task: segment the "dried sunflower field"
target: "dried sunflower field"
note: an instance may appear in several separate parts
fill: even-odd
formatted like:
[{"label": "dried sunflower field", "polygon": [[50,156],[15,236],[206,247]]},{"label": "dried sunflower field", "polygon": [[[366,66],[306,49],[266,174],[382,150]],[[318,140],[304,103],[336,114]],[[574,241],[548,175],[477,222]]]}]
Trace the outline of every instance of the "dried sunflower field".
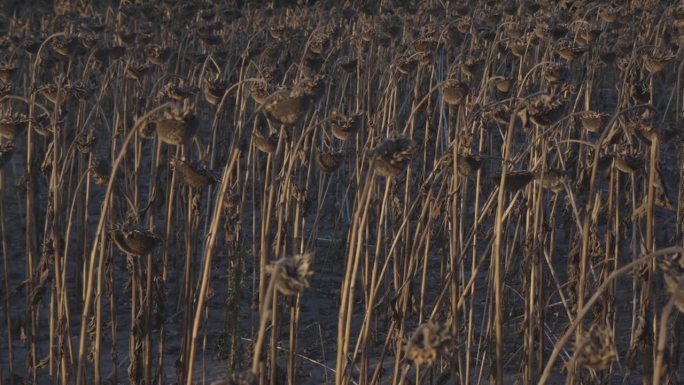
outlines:
[{"label": "dried sunflower field", "polygon": [[0,385],[105,385],[128,384],[298,385],[679,384],[684,381],[684,91],[684,2],[680,0],[425,0],[267,1],[201,0],[38,0],[31,2],[5,0],[0,13]]}]

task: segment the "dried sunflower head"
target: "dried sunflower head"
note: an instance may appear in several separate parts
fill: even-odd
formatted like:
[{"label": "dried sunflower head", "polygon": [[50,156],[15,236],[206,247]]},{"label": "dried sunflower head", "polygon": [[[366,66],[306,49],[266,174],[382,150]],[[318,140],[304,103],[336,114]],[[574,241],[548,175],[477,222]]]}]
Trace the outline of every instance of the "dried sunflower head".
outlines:
[{"label": "dried sunflower head", "polygon": [[275,283],[275,289],[283,295],[290,296],[300,294],[305,288],[309,287],[309,277],[313,274],[311,267],[313,253],[309,252],[302,254],[298,254],[288,257],[281,258],[266,266],[266,272],[271,275]]}]

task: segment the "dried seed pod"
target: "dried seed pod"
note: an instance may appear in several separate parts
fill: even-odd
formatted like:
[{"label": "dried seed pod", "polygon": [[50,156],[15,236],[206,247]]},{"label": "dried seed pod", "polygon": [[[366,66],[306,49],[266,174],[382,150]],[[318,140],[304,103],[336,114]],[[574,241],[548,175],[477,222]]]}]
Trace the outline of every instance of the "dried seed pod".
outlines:
[{"label": "dried seed pod", "polygon": [[166,112],[163,117],[155,121],[156,131],[161,141],[170,145],[183,145],[192,139],[198,127],[199,123],[192,111],[188,111],[182,112],[178,110],[175,110],[170,112]]},{"label": "dried seed pod", "polygon": [[450,105],[457,105],[461,103],[467,96],[469,91],[469,86],[464,82],[457,81],[453,79],[449,79],[442,86],[442,94],[445,102]]},{"label": "dried seed pod", "polygon": [[277,147],[278,141],[277,135],[273,134],[267,137],[262,134],[258,131],[253,131],[252,134],[253,141],[256,148],[265,153],[274,153]]},{"label": "dried seed pod", "polygon": [[343,158],[342,152],[331,152],[323,151],[318,149],[314,149],[314,155],[316,163],[321,170],[326,173],[331,173],[337,170],[339,167]]},{"label": "dried seed pod", "polygon": [[128,255],[137,256],[143,256],[153,251],[160,241],[161,239],[155,234],[148,230],[136,228],[131,226],[120,225],[113,228],[109,234],[112,240],[119,249]]},{"label": "dried seed pod", "polygon": [[589,328],[587,333],[580,337],[576,344],[576,349],[574,358],[578,364],[596,370],[605,369],[609,367],[612,362],[616,359],[617,355],[614,344],[611,330],[604,325],[594,324]]},{"label": "dried seed pod", "polygon": [[207,169],[174,157],[172,157],[170,161],[170,166],[180,174],[184,183],[193,188],[202,188],[216,183],[219,178],[215,173]]},{"label": "dried seed pod", "polygon": [[369,153],[374,160],[374,168],[377,173],[386,177],[394,177],[400,174],[407,167],[415,153],[416,147],[416,143],[410,139],[401,137],[396,139],[387,138]]},{"label": "dried seed pod", "polygon": [[412,361],[417,365],[423,365],[432,366],[438,358],[448,356],[451,351],[451,346],[452,339],[446,326],[430,321],[418,326],[412,334],[404,348],[406,358]]},{"label": "dried seed pod", "polygon": [[266,266],[266,271],[274,281],[276,290],[283,295],[290,296],[301,294],[305,288],[309,287],[309,277],[314,273],[310,270],[313,257],[313,253],[310,252],[302,254],[298,254],[288,257],[281,258]]}]

